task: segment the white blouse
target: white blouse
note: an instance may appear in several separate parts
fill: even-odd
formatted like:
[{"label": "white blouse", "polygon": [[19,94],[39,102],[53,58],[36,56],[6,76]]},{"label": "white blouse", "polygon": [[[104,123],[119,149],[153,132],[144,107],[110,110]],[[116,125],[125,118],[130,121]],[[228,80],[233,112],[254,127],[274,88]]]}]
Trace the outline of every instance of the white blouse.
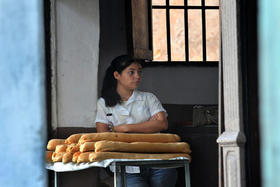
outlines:
[{"label": "white blouse", "polygon": [[105,100],[102,98],[99,99],[97,103],[97,113],[95,123],[99,122],[107,124],[112,124],[116,126],[123,124],[133,124],[143,122],[148,120],[154,115],[160,112],[164,111],[167,116],[166,110],[162,106],[160,102],[154,94],[146,92],[143,92],[135,90],[129,99],[121,104],[118,104],[112,107],[105,107]]},{"label": "white blouse", "polygon": [[[142,92],[135,89],[133,93],[130,97],[126,102],[122,102],[122,104],[118,104],[112,107],[106,107],[104,98],[100,98],[97,103],[97,113],[95,123],[99,122],[106,124],[112,124],[113,126],[117,126],[123,124],[131,124],[140,123],[146,121],[148,121],[151,117],[159,112],[165,112],[166,116],[167,116],[166,110],[162,106],[160,102],[154,94],[146,92]],[[139,167],[126,167],[126,173],[139,173],[140,171]],[[113,171],[112,167],[109,168]]]}]

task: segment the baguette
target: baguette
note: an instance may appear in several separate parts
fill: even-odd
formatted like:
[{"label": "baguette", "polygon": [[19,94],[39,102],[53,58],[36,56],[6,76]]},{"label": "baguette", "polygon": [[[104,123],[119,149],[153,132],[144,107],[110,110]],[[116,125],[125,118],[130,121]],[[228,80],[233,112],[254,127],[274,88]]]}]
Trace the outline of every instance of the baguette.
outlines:
[{"label": "baguette", "polygon": [[56,154],[57,153],[62,152],[66,152],[67,145],[65,144],[60,144],[62,145],[57,145],[55,149]]},{"label": "baguette", "polygon": [[110,152],[94,152],[89,154],[89,161],[92,162],[99,162],[108,159],[161,159],[165,160],[178,157],[185,157],[191,160],[191,156],[187,154],[183,153],[169,154],[151,154],[129,153]]},{"label": "baguette", "polygon": [[63,163],[68,163],[72,161],[73,154],[68,152],[67,152],[63,155],[62,160]]},{"label": "baguette", "polygon": [[62,162],[62,158],[63,156],[66,152],[58,152],[60,153],[53,152],[52,157],[52,161],[55,162]]},{"label": "baguette", "polygon": [[76,152],[73,154],[72,161],[72,162],[76,163],[78,159],[78,156],[82,153],[80,152]]},{"label": "baguette", "polygon": [[79,155],[77,161],[77,163],[86,162],[90,162],[89,159],[89,155],[93,152],[85,152],[80,154]]},{"label": "baguette", "polygon": [[77,134],[73,134],[66,139],[65,142],[67,144],[78,143],[78,142],[80,138],[83,134],[81,133]]},{"label": "baguette", "polygon": [[46,162],[52,162],[52,157],[53,151],[46,151],[46,156],[45,154],[46,158]]},{"label": "baguette", "polygon": [[128,142],[154,142],[163,143],[173,142],[177,142],[181,141],[179,136],[175,134],[161,133],[152,133],[148,134],[140,133],[120,133],[108,132],[105,132],[101,133],[91,133],[82,135],[80,139],[79,138],[79,143],[82,144],[86,142],[95,142],[103,140],[113,141]]},{"label": "baguette", "polygon": [[[104,141],[99,141],[95,143],[95,152],[122,152],[143,153],[191,153],[191,151],[189,145],[185,142],[165,143],[160,143],[140,142],[136,142],[128,143],[124,142]],[[87,141],[85,144],[88,143]]]},{"label": "baguette", "polygon": [[86,142],[80,146],[80,152],[81,152],[95,151],[95,142]]},{"label": "baguette", "polygon": [[67,146],[66,152],[74,154],[72,153],[74,153],[79,151],[80,149],[80,145],[76,143],[70,143],[72,144],[68,145]]},{"label": "baguette", "polygon": [[49,151],[54,151],[57,145],[59,145],[64,144],[65,140],[63,139],[52,139],[48,141],[47,148]]}]

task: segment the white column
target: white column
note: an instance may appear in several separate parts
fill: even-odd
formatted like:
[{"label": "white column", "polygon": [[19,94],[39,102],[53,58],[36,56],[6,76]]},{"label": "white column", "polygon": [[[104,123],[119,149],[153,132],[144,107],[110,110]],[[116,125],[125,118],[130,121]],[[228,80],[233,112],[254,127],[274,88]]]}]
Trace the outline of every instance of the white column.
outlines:
[{"label": "white column", "polygon": [[217,141],[222,148],[223,156],[223,165],[224,187],[244,187],[246,184],[245,176],[244,153],[244,145],[246,141],[243,129],[242,90],[242,80],[240,68],[239,40],[238,35],[239,23],[238,0],[220,0],[221,20],[222,44],[223,72],[224,110],[224,121],[225,131],[219,136]]}]

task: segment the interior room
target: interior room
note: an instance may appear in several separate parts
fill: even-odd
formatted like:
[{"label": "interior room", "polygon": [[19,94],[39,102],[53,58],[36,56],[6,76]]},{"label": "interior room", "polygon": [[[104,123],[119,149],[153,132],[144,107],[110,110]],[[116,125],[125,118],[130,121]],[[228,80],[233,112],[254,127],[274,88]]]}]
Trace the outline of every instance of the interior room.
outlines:
[{"label": "interior room", "polygon": [[[50,67],[50,75],[57,75],[50,78],[51,96],[52,103],[51,107],[52,125],[56,131],[50,131],[49,137],[56,137],[64,138],[74,133],[83,132],[95,132],[95,123],[96,99],[100,96],[100,90],[106,69],[114,57],[124,54],[133,54],[133,41],[132,27],[134,23],[132,19],[132,4],[125,0],[117,1],[88,1],[58,0],[45,5],[49,7],[50,15],[46,14],[50,20],[46,26],[50,28],[48,35],[51,39],[49,44],[50,49],[48,58],[53,61]],[[139,90],[151,92],[155,94],[162,103],[168,114],[169,132],[179,134],[182,139],[190,144],[192,148],[191,180],[192,186],[218,185],[218,147],[216,141],[218,134],[217,118],[218,98],[218,85],[219,37],[219,2],[213,1],[208,5],[213,7],[204,13],[204,19],[201,18],[203,10],[189,9],[189,17],[193,17],[194,24],[189,26],[189,36],[180,36],[185,28],[171,28],[172,34],[185,42],[184,37],[189,38],[189,49],[182,52],[184,57],[175,57],[181,54],[176,51],[186,47],[175,43],[170,48],[175,48],[167,61],[163,54],[154,54],[153,58],[142,56],[147,60],[144,65],[142,81]],[[208,106],[216,122],[193,122],[193,117],[200,119],[198,114],[206,111]],[[184,184],[184,171],[179,169],[178,187]],[[171,20],[171,24],[181,21],[184,25],[185,18],[181,8],[181,19]],[[214,46],[214,57],[210,52],[206,52],[206,47],[210,51],[207,41]],[[198,0],[188,3],[198,8],[203,6]],[[172,5],[176,8],[183,5],[181,1],[174,1]],[[153,26],[154,33],[165,25],[155,25],[156,21]],[[206,14],[214,10],[216,17],[211,19],[211,14]],[[205,30],[202,32],[202,20],[204,20]],[[189,60],[186,60],[185,51],[189,54]],[[161,4],[162,2],[153,1],[154,5]],[[194,37],[199,37],[198,41],[192,41]],[[194,30],[197,24],[201,29]],[[203,46],[206,53],[203,55]],[[206,29],[211,30],[206,33]],[[154,38],[159,37],[154,34]],[[204,180],[199,179],[203,176]],[[205,38],[203,43],[203,34]]]},{"label": "interior room", "polygon": [[[81,135],[75,133],[89,133],[99,131],[95,121],[98,109],[97,104],[99,98],[106,69],[116,56],[127,54],[145,61],[141,64],[142,80],[138,90],[154,93],[167,112],[168,128],[151,136],[156,137],[169,133],[178,141],[188,142],[191,150],[191,160],[183,159],[184,167],[177,167],[178,177],[175,186],[216,186],[239,187],[279,186],[278,166],[279,148],[279,83],[279,49],[278,18],[280,3],[276,0],[243,1],[231,0],[125,0],[114,1],[104,0],[51,0],[45,1],[33,0],[2,0],[0,6],[0,50],[0,76],[3,82],[0,86],[0,121],[1,127],[0,136],[2,153],[0,159],[4,161],[0,170],[0,186],[114,186],[113,181],[121,178],[99,167],[92,167],[80,170],[81,165],[57,163],[62,170],[66,166],[79,167],[74,171],[59,171],[47,167],[56,165],[53,160],[46,161],[48,141],[58,138],[66,150],[65,139],[74,133],[78,138],[75,143],[79,143]],[[167,125],[165,119],[160,124]],[[123,133],[128,136],[133,134]]]}]

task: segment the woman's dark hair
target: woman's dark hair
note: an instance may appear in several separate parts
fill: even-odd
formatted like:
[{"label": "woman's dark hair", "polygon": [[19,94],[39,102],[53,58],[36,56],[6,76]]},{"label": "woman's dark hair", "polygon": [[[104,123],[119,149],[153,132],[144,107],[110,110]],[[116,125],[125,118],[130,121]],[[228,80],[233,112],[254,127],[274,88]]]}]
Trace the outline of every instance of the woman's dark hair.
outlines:
[{"label": "woman's dark hair", "polygon": [[114,76],[114,72],[117,71],[120,75],[125,68],[136,62],[137,63],[142,64],[143,60],[139,59],[132,58],[131,56],[127,55],[123,55],[116,57],[111,63],[111,65],[107,68],[103,82],[102,88],[101,91],[101,96],[105,101],[105,105],[110,107],[114,106],[119,103],[121,103],[121,98],[116,89],[117,89],[117,81]]}]

